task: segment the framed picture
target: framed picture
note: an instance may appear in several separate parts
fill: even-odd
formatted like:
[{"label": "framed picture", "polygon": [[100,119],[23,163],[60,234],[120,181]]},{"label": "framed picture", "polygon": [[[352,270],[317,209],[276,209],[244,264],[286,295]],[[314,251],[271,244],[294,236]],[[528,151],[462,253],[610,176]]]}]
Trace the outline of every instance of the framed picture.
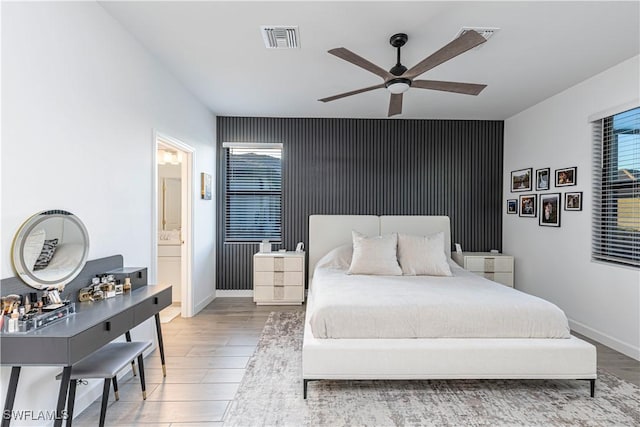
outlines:
[{"label": "framed picture", "polygon": [[555,185],[557,187],[568,186],[572,186],[576,185],[577,177],[577,167],[569,167],[571,168],[557,169],[555,170],[555,174],[556,178]]},{"label": "framed picture", "polygon": [[550,188],[550,168],[546,168],[542,169],[536,169],[536,191],[549,190]]},{"label": "framed picture", "polygon": [[201,198],[204,200],[211,200],[211,175],[206,173],[201,173]]},{"label": "framed picture", "polygon": [[582,211],[582,192],[565,192],[564,211]]},{"label": "framed picture", "polygon": [[543,226],[560,227],[560,217],[561,193],[547,193],[540,195],[540,200],[539,207],[540,205],[539,225]]},{"label": "framed picture", "polygon": [[516,199],[510,199],[508,200],[507,201],[507,214],[517,214],[518,210],[517,208],[518,206],[518,200]]},{"label": "framed picture", "polygon": [[511,171],[511,192],[530,191],[532,190],[532,168]]},{"label": "framed picture", "polygon": [[537,194],[530,194],[528,195],[523,195],[519,196],[519,217],[536,217],[537,209],[536,211]]}]

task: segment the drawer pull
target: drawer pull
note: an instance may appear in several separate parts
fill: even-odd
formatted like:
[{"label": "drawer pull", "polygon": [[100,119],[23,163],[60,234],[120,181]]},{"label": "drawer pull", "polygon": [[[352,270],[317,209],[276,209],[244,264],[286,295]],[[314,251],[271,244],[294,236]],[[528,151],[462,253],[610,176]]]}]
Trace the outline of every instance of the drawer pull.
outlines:
[{"label": "drawer pull", "polygon": [[108,321],[106,322],[105,323],[105,330],[107,331],[111,331],[111,323],[112,322]]},{"label": "drawer pull", "polygon": [[159,303],[159,299],[158,297],[154,297],[153,303],[156,305]]}]

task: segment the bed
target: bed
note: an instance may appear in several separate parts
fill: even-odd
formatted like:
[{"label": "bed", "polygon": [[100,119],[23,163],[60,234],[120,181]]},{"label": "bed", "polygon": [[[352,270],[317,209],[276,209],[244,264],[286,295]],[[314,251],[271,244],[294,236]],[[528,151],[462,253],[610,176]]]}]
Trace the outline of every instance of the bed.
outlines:
[{"label": "bed", "polygon": [[[350,245],[352,229],[369,236],[392,233],[404,233],[416,235],[428,235],[439,232],[444,232],[444,250],[454,274],[450,279],[456,283],[457,295],[444,294],[444,298],[459,298],[463,291],[475,283],[484,288],[485,303],[477,305],[479,314],[492,301],[486,298],[535,298],[464,271],[450,261],[450,231],[449,218],[442,216],[379,216],[313,215],[309,219],[309,292],[305,321],[302,357],[303,396],[306,400],[309,381],[317,380],[426,379],[573,379],[590,381],[591,396],[594,395],[596,375],[596,350],[594,346],[569,334],[567,325],[565,335],[561,329],[566,317],[558,319],[557,332],[549,337],[520,338],[510,335],[509,329],[491,334],[492,326],[482,327],[477,336],[462,333],[455,337],[438,336],[437,331],[407,333],[408,337],[392,335],[381,328],[351,333],[359,338],[340,334],[339,311],[332,311],[331,301],[338,301],[341,295],[330,295],[336,292],[339,273],[324,270],[322,265],[315,284],[313,275],[318,262],[330,252],[341,246]],[[354,305],[345,311],[346,320],[367,305],[375,309],[375,299],[384,295],[376,293],[390,284],[391,278],[367,276],[345,276],[345,300]],[[372,287],[360,288],[368,290],[361,303],[351,295],[362,280],[370,280]],[[407,331],[423,331],[430,323],[428,316],[421,325],[408,325]],[[401,277],[410,286],[421,279]],[[375,318],[376,313],[368,312],[373,324],[384,324]],[[415,313],[430,312],[425,307],[416,309]],[[323,325],[330,332],[324,333],[317,325]],[[326,310],[323,320],[319,321],[320,314]],[[467,301],[466,310],[474,307]],[[338,326],[331,327],[332,318]]]}]

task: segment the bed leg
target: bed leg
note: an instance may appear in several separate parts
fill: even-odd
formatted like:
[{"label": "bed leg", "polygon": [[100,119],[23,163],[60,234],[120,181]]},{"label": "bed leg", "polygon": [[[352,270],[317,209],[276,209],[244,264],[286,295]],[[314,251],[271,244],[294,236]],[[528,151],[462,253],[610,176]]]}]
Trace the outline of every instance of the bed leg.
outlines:
[{"label": "bed leg", "polygon": [[591,398],[594,398],[595,396],[595,389],[596,379],[590,379],[590,394]]},{"label": "bed leg", "polygon": [[306,400],[307,398],[307,388],[309,380],[307,379],[303,379],[303,399]]}]

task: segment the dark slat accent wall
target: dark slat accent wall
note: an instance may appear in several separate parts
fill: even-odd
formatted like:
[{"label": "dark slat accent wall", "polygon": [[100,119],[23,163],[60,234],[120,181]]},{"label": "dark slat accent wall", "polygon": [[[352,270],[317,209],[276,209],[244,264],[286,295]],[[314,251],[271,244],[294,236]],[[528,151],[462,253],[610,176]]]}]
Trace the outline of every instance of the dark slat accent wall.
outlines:
[{"label": "dark slat accent wall", "polygon": [[223,142],[280,142],[284,143],[283,158],[283,241],[281,246],[291,250],[299,240],[308,245],[308,216],[312,214],[427,215],[447,215],[451,218],[452,242],[460,242],[465,250],[474,251],[501,249],[502,231],[501,209],[502,201],[503,121],[350,119],[320,119],[217,117],[218,160],[217,203],[218,208],[217,289],[233,290],[252,289],[252,256],[258,249],[258,244],[223,244],[223,218],[224,160]]}]

